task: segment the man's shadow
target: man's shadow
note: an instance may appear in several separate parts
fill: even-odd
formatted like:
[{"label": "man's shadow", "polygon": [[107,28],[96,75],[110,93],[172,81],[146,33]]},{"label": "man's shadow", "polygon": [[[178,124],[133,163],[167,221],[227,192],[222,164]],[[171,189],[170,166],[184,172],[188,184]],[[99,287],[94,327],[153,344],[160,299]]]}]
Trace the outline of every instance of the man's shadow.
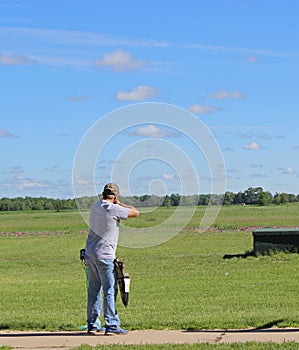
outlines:
[{"label": "man's shadow", "polygon": [[[283,319],[279,319],[267,323],[257,327],[248,329],[227,329],[223,330],[223,333],[255,333],[253,332],[260,333],[283,333],[298,332],[299,328],[278,328],[280,323],[284,321]],[[219,333],[219,330],[203,330],[190,328],[186,330],[183,331],[186,332],[198,332],[215,333]]]}]

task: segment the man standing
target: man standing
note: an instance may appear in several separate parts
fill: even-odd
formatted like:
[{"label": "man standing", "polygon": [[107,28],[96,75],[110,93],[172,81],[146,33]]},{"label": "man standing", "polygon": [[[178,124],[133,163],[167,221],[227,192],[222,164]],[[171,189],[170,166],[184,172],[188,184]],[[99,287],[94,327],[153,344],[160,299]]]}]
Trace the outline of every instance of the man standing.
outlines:
[{"label": "man standing", "polygon": [[[119,234],[119,228],[120,220],[125,220],[131,217],[137,217],[140,213],[135,207],[126,205],[118,201],[119,189],[117,185],[113,183],[108,183],[104,188],[102,194],[103,199],[95,203],[91,209],[89,223],[90,228],[86,243],[86,251],[85,256],[88,269],[88,292],[87,315],[88,333],[95,334],[105,330],[105,334],[124,334],[128,332],[120,327],[120,320],[116,312],[115,301],[115,284],[114,263]],[[105,328],[102,327],[99,319],[102,311],[102,292],[103,290]]]}]

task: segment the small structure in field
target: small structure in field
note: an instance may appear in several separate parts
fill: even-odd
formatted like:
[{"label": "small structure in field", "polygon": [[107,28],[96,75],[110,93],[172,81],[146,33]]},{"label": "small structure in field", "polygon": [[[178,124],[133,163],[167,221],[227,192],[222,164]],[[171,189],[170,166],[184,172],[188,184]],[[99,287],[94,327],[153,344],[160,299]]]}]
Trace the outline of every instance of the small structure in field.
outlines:
[{"label": "small structure in field", "polygon": [[254,245],[254,253],[266,254],[272,251],[298,252],[299,252],[299,228],[267,228],[265,229],[256,229],[253,231]]}]

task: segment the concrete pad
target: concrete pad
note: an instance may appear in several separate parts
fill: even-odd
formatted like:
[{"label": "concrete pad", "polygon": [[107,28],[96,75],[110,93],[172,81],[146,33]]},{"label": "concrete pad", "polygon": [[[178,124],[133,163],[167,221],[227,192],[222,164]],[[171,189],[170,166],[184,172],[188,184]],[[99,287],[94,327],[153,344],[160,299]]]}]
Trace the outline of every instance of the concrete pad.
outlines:
[{"label": "concrete pad", "polygon": [[207,343],[222,343],[245,342],[249,341],[264,342],[270,341],[278,343],[282,343],[288,341],[294,341],[299,343],[299,329],[267,329],[263,330],[201,330],[197,331],[177,330],[149,330],[131,331],[125,335],[104,335],[103,333],[98,335],[89,335],[85,332],[37,332],[15,331],[2,331],[0,334],[0,346],[7,345],[15,349],[38,350],[52,350],[58,348],[68,350],[83,344],[87,344],[93,346],[100,344],[106,345],[111,344],[158,344],[173,343],[178,344]]},{"label": "concrete pad", "polygon": [[269,342],[282,343],[288,341],[292,341],[299,342],[299,329],[295,328],[291,329],[283,329],[276,328],[272,329],[267,329],[239,330],[235,331],[231,330],[226,331],[220,341],[220,342],[224,343],[252,341],[259,342]]}]

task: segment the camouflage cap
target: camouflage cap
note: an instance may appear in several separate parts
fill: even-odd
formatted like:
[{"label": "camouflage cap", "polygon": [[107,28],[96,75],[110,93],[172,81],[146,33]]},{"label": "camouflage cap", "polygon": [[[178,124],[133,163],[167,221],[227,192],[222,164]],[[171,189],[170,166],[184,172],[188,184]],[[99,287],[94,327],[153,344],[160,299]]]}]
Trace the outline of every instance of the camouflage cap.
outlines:
[{"label": "camouflage cap", "polygon": [[104,198],[111,198],[115,197],[119,195],[119,186],[114,183],[109,183],[104,186],[104,188],[102,194]]}]

